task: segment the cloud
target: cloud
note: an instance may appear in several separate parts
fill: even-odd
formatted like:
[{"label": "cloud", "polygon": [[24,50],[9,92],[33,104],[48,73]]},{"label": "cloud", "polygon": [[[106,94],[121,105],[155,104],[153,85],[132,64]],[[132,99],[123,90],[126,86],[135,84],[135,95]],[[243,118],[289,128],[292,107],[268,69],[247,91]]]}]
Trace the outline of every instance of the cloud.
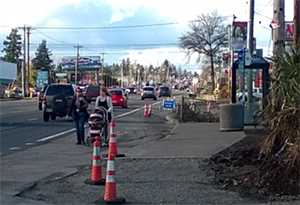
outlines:
[{"label": "cloud", "polygon": [[[117,47],[91,46],[86,46],[81,49],[82,54],[92,54],[97,55],[101,52],[113,53],[129,53],[131,57],[141,61],[155,64],[167,58],[177,63],[186,64],[185,54],[179,52],[179,49],[166,47],[164,44],[178,42],[178,38],[188,30],[188,21],[194,19],[202,13],[207,13],[217,9],[219,14],[226,17],[228,24],[232,19],[232,14],[235,14],[239,20],[248,20],[248,7],[247,0],[210,0],[204,3],[198,0],[186,0],[182,1],[166,0],[73,0],[3,0],[0,10],[0,25],[18,26],[25,24],[36,26],[117,26],[160,23],[171,22],[179,22],[180,24],[168,26],[145,28],[106,30],[33,30],[31,36],[32,42],[39,43],[42,39],[46,39],[54,55],[72,55],[76,52],[71,44],[79,43],[84,45],[89,44],[115,45]],[[263,47],[268,51],[269,40],[271,31],[266,30],[270,21],[266,16],[272,18],[272,3],[268,0],[256,1],[256,11],[263,15],[256,14],[255,19],[255,33],[258,47]],[[142,49],[134,49],[127,45],[140,44],[161,44],[160,48],[151,49],[146,46]],[[286,17],[289,21],[292,16],[292,0],[286,0]],[[111,62],[116,61],[129,54],[123,55],[112,54],[107,56],[107,60]],[[0,27],[0,39],[3,39],[9,33],[10,29]],[[70,45],[55,46],[52,44],[65,44],[66,42]],[[31,46],[34,53],[36,46]],[[194,60],[191,60],[191,64],[194,64]],[[258,21],[263,22],[258,25]]]},{"label": "cloud", "polygon": [[78,0],[47,0],[28,0],[24,1],[16,0],[5,0],[1,2],[0,13],[0,25],[19,26],[25,24],[34,25],[46,19],[54,12],[58,9],[64,6],[69,5],[75,5],[81,2]]}]

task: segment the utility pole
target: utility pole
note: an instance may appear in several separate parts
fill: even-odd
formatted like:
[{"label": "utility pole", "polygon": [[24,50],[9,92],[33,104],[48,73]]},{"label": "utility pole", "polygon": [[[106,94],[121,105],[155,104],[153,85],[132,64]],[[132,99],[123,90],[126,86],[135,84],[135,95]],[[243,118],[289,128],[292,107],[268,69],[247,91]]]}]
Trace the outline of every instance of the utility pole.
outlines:
[{"label": "utility pole", "polygon": [[[249,20],[249,30],[248,43],[249,53],[251,57],[252,57],[254,49],[254,18],[255,4],[255,0],[250,0],[250,4]],[[251,69],[246,73],[248,73],[247,78],[248,97],[248,106],[250,113],[251,111],[251,109],[250,109],[252,101],[252,89],[253,85],[252,76],[252,71]]]},{"label": "utility pole", "polygon": [[79,62],[79,49],[83,47],[84,46],[82,46],[78,44],[75,46],[73,47],[77,49],[76,61],[75,68],[75,85],[77,85],[77,78],[78,74]]},{"label": "utility pole", "polygon": [[101,62],[102,60],[101,65],[101,79],[105,87],[106,85],[105,86],[104,72],[104,54],[106,53],[102,52],[104,53],[99,53],[102,55]]},{"label": "utility pole", "polygon": [[29,92],[31,91],[29,91],[30,75],[31,75],[30,68],[30,33],[31,27],[27,27],[27,83],[26,87]]},{"label": "utility pole", "polygon": [[249,25],[249,34],[248,43],[250,55],[252,56],[254,49],[254,20],[255,2],[254,0],[250,0],[250,8]]},{"label": "utility pole", "polygon": [[[101,68],[101,66],[100,64],[98,68],[97,66],[96,75],[96,81],[97,85],[100,85],[99,72]],[[99,63],[101,63],[101,58],[99,55]]]},{"label": "utility pole", "polygon": [[273,22],[275,26],[273,26],[273,56],[276,57],[282,53],[283,53],[284,49],[284,41],[285,33],[284,35],[285,27],[285,4],[284,0],[274,0],[273,5]]},{"label": "utility pole", "polygon": [[121,86],[123,89],[124,85],[124,64],[122,61],[121,72]]},{"label": "utility pole", "polygon": [[300,48],[300,0],[294,0],[294,43],[296,47]]},{"label": "utility pole", "polygon": [[24,98],[26,95],[26,86],[25,88],[26,82],[26,27],[24,24],[23,30],[24,34],[23,32],[23,59],[22,74],[22,94]]}]

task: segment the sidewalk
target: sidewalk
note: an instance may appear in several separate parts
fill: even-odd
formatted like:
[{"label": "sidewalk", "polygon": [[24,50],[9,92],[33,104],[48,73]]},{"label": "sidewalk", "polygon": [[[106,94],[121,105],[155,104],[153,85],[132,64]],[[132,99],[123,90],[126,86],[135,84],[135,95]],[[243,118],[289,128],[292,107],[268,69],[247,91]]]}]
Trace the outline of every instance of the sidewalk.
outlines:
[{"label": "sidewalk", "polygon": [[[207,158],[230,146],[244,137],[244,131],[236,132],[219,132],[219,123],[183,123],[181,124],[177,124],[171,132],[171,134],[161,139],[159,143],[155,142],[148,143],[127,151],[132,157],[153,157],[176,158]],[[138,153],[136,149],[141,150]]]}]

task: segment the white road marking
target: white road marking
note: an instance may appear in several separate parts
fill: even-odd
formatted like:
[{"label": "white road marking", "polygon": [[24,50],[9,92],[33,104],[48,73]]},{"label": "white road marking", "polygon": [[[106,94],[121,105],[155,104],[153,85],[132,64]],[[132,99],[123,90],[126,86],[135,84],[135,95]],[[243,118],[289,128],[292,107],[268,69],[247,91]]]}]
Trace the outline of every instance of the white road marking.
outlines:
[{"label": "white road marking", "polygon": [[26,146],[30,146],[35,145],[35,143],[25,143]]},{"label": "white road marking", "polygon": [[[77,129],[73,128],[68,130],[49,136],[44,138],[42,138],[36,141],[37,142],[44,142],[61,136],[75,131]],[[143,105],[142,107],[136,109],[122,114],[116,116],[115,118],[117,119],[134,113],[140,110],[144,109]],[[151,105],[155,105],[161,102],[156,102]]]},{"label": "white road marking", "polygon": [[12,151],[16,150],[20,150],[22,148],[18,147],[11,147],[10,150]]},{"label": "white road marking", "polygon": [[35,121],[39,119],[37,118],[32,118],[28,119],[28,121]]},{"label": "white road marking", "polygon": [[38,142],[42,142],[52,139],[59,137],[65,134],[67,134],[71,132],[75,131],[75,128],[74,128],[67,130],[56,134],[54,135],[49,136],[38,140],[36,141]]}]

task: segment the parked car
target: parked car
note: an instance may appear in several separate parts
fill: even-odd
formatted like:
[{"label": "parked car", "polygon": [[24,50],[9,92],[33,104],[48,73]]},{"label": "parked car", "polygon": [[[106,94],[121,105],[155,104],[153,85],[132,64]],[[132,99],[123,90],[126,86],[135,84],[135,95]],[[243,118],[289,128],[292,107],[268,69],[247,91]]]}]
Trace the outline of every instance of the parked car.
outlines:
[{"label": "parked car", "polygon": [[123,108],[128,108],[128,104],[127,97],[123,89],[121,88],[113,88],[115,89],[111,89],[110,92],[112,100],[112,101],[113,106],[121,106]]},{"label": "parked car", "polygon": [[159,97],[171,97],[171,91],[170,87],[166,86],[160,86],[159,89]]},{"label": "parked car", "polygon": [[22,97],[22,92],[20,88],[18,87],[13,87],[5,89],[4,94],[6,97],[11,98],[18,98]]},{"label": "parked car", "polygon": [[152,99],[157,100],[156,91],[154,87],[150,86],[145,86],[142,91],[141,95],[141,99],[144,100],[146,98],[154,98]]},{"label": "parked car", "polygon": [[49,85],[45,85],[39,92],[38,90],[38,108],[41,112],[42,111],[42,107],[44,98],[44,94],[48,86]]},{"label": "parked car", "polygon": [[86,90],[85,93],[86,100],[90,103],[91,101],[95,101],[97,97],[98,95],[99,97],[100,87],[99,85],[89,85]]},{"label": "parked car", "polygon": [[71,108],[72,100],[74,96],[74,90],[72,85],[70,84],[52,84],[47,87],[47,88],[44,95],[43,102],[43,119],[45,122],[49,121],[49,117],[51,117],[51,120],[55,120],[57,116],[62,117],[67,116],[69,113]]}]

